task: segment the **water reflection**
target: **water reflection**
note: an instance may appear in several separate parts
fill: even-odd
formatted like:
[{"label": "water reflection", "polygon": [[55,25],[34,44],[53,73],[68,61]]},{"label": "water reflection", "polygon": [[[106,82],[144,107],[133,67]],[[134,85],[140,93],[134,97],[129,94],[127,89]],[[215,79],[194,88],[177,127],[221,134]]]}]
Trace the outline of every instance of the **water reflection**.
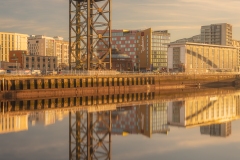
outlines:
[{"label": "water reflection", "polygon": [[[118,135],[123,136],[134,135],[138,134],[150,138],[155,134],[159,134],[164,135],[171,134],[171,128],[176,127],[188,128],[199,127],[199,134],[203,136],[220,137],[230,137],[232,130],[231,122],[240,118],[240,105],[239,101],[240,96],[240,92],[236,90],[227,91],[215,90],[212,92],[205,92],[202,94],[193,92],[184,97],[178,98],[169,98],[169,95],[165,95],[153,93],[144,93],[125,95],[114,95],[102,97],[77,97],[42,99],[37,99],[10,101],[2,101],[0,104],[0,134],[15,132],[25,131],[29,128],[28,124],[32,125],[41,124],[45,126],[52,125],[68,116],[69,120],[69,159],[112,159],[111,155],[112,149],[112,136]],[[175,96],[172,92],[171,96],[175,97],[179,95],[179,91]]]}]

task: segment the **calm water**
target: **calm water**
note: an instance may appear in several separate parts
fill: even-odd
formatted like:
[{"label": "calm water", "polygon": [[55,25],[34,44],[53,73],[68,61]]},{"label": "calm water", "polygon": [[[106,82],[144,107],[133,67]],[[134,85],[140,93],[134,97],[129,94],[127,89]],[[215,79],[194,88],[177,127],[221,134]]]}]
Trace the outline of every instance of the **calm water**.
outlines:
[{"label": "calm water", "polygon": [[[239,90],[234,92],[215,95],[209,95],[207,94],[164,101],[155,99],[150,102],[144,102],[136,104],[130,102],[127,106],[115,107],[118,105],[104,105],[86,109],[76,110],[76,108],[71,110],[51,109],[36,111],[12,112],[1,109],[0,122],[0,154],[1,160],[13,160],[17,159],[22,160],[59,160],[76,159],[79,155],[80,159],[84,159],[91,154],[93,159],[131,160],[157,160],[162,159],[171,160],[180,159],[189,160],[216,159],[220,160],[233,159],[239,159],[240,143],[240,120],[239,122],[240,108],[239,100],[240,94]],[[104,109],[104,107],[111,108],[111,111]]]}]

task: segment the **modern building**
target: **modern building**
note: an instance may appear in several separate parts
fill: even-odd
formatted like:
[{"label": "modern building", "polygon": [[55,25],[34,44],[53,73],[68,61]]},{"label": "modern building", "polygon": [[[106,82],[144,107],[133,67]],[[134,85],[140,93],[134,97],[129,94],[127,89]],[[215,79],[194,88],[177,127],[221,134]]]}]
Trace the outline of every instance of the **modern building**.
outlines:
[{"label": "modern building", "polygon": [[[124,52],[122,52],[116,49],[112,49],[112,70],[123,71],[133,71],[134,68],[132,60],[129,55],[128,55]],[[106,57],[105,61],[109,61],[109,56],[107,56],[107,59]],[[107,64],[106,68],[109,69],[109,64]]]},{"label": "modern building", "polygon": [[[135,30],[113,30],[111,31],[112,37],[112,49],[116,49],[122,52],[123,52],[129,56],[132,60],[135,67],[136,68],[136,33],[139,31]],[[100,42],[96,45],[98,45],[98,51],[97,49],[98,56],[102,56],[102,50],[106,49],[104,42]],[[100,33],[104,31],[98,31]],[[109,35],[104,35],[107,36]],[[105,53],[104,51],[103,53]]]},{"label": "modern building", "polygon": [[232,46],[232,25],[227,23],[222,23],[218,24],[214,24],[203,26],[201,26],[201,43],[212,44],[221,45]]},{"label": "modern building", "polygon": [[28,35],[26,34],[14,33],[4,32],[0,32],[0,61],[4,61],[8,62],[9,60],[9,51],[16,50],[27,50],[27,41]]},{"label": "modern building", "polygon": [[180,44],[169,44],[168,49],[168,70],[171,72],[202,72],[223,71],[239,71],[238,60],[238,50],[236,47],[219,45],[213,45],[198,43],[184,43]]},{"label": "modern building", "polygon": [[188,42],[195,43],[201,43],[201,35],[196,35],[194,36],[193,36],[189,38],[184,38],[177,40],[173,42],[170,43],[184,43]]},{"label": "modern building", "polygon": [[137,67],[142,70],[163,70],[167,68],[167,49],[168,45],[170,42],[170,33],[166,30],[153,31],[150,27],[149,29],[144,30],[136,33],[136,41],[137,61]]}]

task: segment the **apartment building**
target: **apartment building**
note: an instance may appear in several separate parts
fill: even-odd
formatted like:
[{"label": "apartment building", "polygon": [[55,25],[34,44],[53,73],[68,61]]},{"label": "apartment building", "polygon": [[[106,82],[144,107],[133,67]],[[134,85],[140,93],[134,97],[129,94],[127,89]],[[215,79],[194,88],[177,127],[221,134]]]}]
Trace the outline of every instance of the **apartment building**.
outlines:
[{"label": "apartment building", "polygon": [[198,43],[183,43],[181,44],[170,44],[168,48],[168,70],[171,72],[181,72],[200,73],[218,71],[239,71],[238,61],[237,56],[238,58],[238,50],[236,47],[220,45],[214,45]]},{"label": "apartment building", "polygon": [[0,32],[0,61],[4,61],[9,62],[9,51],[16,50],[27,50],[27,41],[28,35],[26,34],[15,33],[5,32]]},{"label": "apartment building", "polygon": [[201,43],[212,44],[221,45],[232,46],[232,25],[227,23],[222,23],[218,24],[214,24],[203,26],[201,26]]}]

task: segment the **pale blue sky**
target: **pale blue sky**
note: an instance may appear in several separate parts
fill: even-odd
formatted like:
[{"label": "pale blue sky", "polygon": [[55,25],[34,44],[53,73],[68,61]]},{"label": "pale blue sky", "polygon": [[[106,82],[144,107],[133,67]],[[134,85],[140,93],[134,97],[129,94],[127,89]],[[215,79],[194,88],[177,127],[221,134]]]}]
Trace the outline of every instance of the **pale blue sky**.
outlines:
[{"label": "pale blue sky", "polygon": [[[171,34],[171,41],[178,39],[192,36],[200,33],[200,25],[207,25],[215,23],[229,23],[233,25],[233,38],[240,40],[240,29],[239,12],[240,0],[161,0],[112,0],[112,12],[113,18],[112,29],[143,29],[151,27],[155,30],[168,30]],[[48,36],[63,36],[67,41],[68,35],[68,0],[0,0],[0,31],[13,32],[38,35],[41,34]]]}]

